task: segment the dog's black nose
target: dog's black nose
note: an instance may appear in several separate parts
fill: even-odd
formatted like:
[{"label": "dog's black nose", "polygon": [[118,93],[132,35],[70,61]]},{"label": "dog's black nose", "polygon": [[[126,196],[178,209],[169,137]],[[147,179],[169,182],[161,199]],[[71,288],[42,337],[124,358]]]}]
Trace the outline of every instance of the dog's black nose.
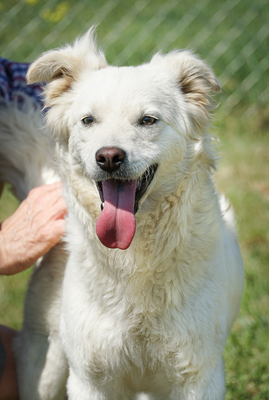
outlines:
[{"label": "dog's black nose", "polygon": [[123,150],[119,148],[113,147],[103,147],[97,151],[95,156],[96,158],[97,165],[101,167],[105,172],[111,173],[119,169],[121,165],[124,161],[126,157],[126,152]]}]

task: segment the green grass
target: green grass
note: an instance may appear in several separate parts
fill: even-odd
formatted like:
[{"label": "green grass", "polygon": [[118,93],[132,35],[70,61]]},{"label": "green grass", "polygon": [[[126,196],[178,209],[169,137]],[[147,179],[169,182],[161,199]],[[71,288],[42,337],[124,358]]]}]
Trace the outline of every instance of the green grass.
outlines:
[{"label": "green grass", "polygon": [[268,109],[253,117],[246,117],[240,110],[217,124],[224,155],[220,163],[216,178],[219,186],[229,197],[236,211],[239,240],[243,256],[245,268],[245,287],[241,310],[225,349],[225,355],[227,374],[227,391],[226,400],[248,400],[246,399],[265,400],[269,398],[269,334],[269,314],[268,310],[269,300],[269,248],[268,244],[269,234],[268,224],[269,218],[269,161],[268,157],[269,139],[268,132],[269,122]]},{"label": "green grass", "polygon": [[[14,328],[19,329],[22,322],[22,311],[23,301],[27,286],[27,282],[29,278],[31,271],[29,270],[20,274],[12,276],[0,276],[0,323]],[[0,200],[0,221],[2,221],[13,213],[18,206],[19,202],[13,195],[10,190],[10,185],[5,185],[4,191]]]}]

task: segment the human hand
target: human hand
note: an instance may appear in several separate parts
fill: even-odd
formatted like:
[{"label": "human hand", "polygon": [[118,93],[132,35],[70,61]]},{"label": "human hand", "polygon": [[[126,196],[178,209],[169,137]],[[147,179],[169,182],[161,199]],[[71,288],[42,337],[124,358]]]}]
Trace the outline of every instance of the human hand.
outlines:
[{"label": "human hand", "polygon": [[15,274],[24,270],[31,266],[35,261],[49,250],[60,241],[65,232],[64,227],[64,217],[67,212],[66,206],[62,196],[62,183],[60,182],[54,184],[41,186],[31,190],[28,196],[20,205],[13,215],[2,222],[0,234],[0,274],[5,275],[10,275]]}]

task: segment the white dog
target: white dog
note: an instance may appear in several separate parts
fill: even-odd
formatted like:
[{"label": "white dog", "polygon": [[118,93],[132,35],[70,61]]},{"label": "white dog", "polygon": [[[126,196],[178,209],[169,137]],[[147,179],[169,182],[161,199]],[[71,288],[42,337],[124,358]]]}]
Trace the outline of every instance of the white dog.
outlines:
[{"label": "white dog", "polygon": [[207,128],[212,107],[210,93],[220,91],[219,85],[210,68],[189,51],[175,51],[166,55],[156,54],[149,63],[134,67],[109,67],[104,56],[96,47],[92,29],[72,46],[46,53],[33,63],[28,72],[28,83],[45,82],[45,102],[47,109],[47,127],[53,135],[60,177],[63,181],[68,209],[66,240],[69,254],[67,264],[63,249],[56,247],[45,257],[32,278],[27,297],[24,327],[16,343],[21,400],[64,400],[66,380],[68,400],[125,400],[134,398],[138,393],[147,393],[152,399],[189,400],[224,400],[225,385],[222,355],[227,336],[239,311],[243,285],[243,266],[234,228],[233,213],[223,198],[218,197],[212,178],[215,158]]}]

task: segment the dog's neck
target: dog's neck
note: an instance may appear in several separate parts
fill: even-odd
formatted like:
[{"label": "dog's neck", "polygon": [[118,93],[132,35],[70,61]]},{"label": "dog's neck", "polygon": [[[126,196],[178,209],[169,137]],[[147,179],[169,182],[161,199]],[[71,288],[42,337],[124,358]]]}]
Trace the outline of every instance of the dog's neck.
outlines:
[{"label": "dog's neck", "polygon": [[[98,268],[102,268],[105,275],[125,282],[129,297],[136,299],[138,294],[142,302],[150,307],[156,308],[156,302],[162,304],[173,301],[172,297],[167,299],[167,293],[171,293],[171,287],[188,287],[189,293],[191,286],[195,290],[207,272],[207,257],[217,248],[219,241],[219,219],[214,218],[215,212],[220,212],[217,197],[211,175],[208,168],[199,168],[196,174],[188,174],[185,180],[179,183],[173,192],[159,199],[154,211],[138,213],[136,233],[130,248],[126,250],[108,249],[101,244],[95,235],[95,224],[100,211],[95,205],[97,196],[92,186],[86,187],[88,182],[84,181],[83,188],[76,188],[78,194],[75,195],[72,188],[72,200],[69,225],[68,229],[72,237],[71,230],[74,224],[78,225],[86,245],[72,248],[81,260],[87,259],[83,253],[89,251],[91,255],[95,257]],[[175,292],[183,298],[187,295],[183,290],[179,293],[177,289]],[[147,296],[143,300],[143,292]],[[86,197],[89,204],[85,204]]]}]

